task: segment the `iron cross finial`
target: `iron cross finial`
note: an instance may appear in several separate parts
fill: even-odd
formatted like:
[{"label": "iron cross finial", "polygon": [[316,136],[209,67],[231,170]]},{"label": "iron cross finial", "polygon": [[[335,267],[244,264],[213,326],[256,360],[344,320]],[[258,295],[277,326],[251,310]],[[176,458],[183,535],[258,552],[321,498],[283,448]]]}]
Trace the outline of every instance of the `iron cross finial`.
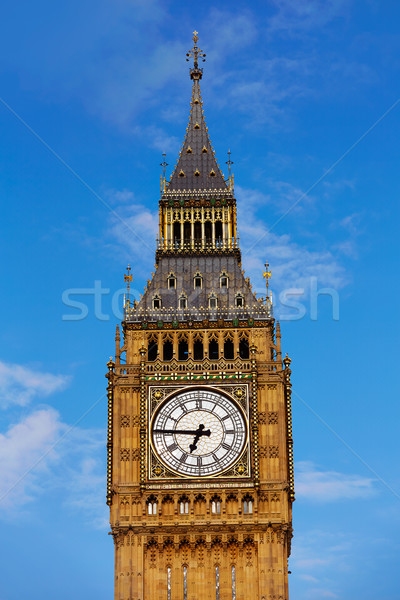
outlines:
[{"label": "iron cross finial", "polygon": [[165,159],[166,158],[166,154],[165,152],[162,154],[163,158],[163,162],[159,165],[163,167],[163,178],[165,178],[165,174],[166,166],[168,166],[168,164]]},{"label": "iron cross finial", "polygon": [[125,307],[126,315],[129,315],[130,300],[129,293],[130,288],[130,284],[133,280],[133,275],[130,273],[131,269],[129,263],[126,270],[127,272],[128,273],[124,274],[124,281],[126,282],[127,286],[127,295]]},{"label": "iron cross finial", "polygon": [[200,56],[201,57],[204,63],[206,55],[203,51],[198,48],[197,43],[199,38],[198,37],[198,32],[194,30],[193,35],[194,47],[186,54],[187,58],[186,57],[187,62],[192,55],[194,59],[194,69],[190,71],[192,76],[192,71],[196,72],[199,71],[199,74],[201,78],[201,74],[202,70],[199,70],[198,64],[198,60]]}]

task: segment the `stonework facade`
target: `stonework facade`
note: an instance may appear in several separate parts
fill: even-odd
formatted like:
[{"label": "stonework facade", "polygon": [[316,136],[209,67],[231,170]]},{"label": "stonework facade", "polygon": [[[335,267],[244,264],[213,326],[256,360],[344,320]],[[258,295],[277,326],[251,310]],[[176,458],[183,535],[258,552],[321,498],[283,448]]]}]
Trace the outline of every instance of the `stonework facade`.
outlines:
[{"label": "stonework facade", "polygon": [[288,559],[292,534],[293,470],[291,416],[290,358],[282,359],[280,325],[274,320],[269,299],[266,304],[256,298],[242,270],[236,230],[236,206],[232,175],[225,181],[216,161],[204,119],[199,83],[203,73],[197,64],[201,54],[194,35],[194,67],[190,70],[193,86],[189,124],[178,162],[169,182],[163,180],[160,207],[160,226],[155,270],[139,303],[127,298],[121,336],[117,326],[115,359],[108,362],[107,502],[110,507],[111,532],[115,543],[115,600],[288,600]]}]

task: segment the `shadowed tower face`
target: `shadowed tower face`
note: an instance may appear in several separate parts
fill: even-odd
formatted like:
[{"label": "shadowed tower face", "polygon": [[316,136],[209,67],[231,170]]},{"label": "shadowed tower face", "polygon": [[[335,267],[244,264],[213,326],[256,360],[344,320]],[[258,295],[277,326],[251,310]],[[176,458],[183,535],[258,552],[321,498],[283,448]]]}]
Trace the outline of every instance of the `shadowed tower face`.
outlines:
[{"label": "shadowed tower face", "polygon": [[107,501],[115,547],[115,600],[247,600],[288,599],[288,559],[292,534],[293,471],[290,392],[290,358],[282,359],[280,325],[274,319],[267,285],[271,274],[266,263],[267,296],[258,300],[242,270],[236,227],[236,206],[230,156],[228,160],[229,176],[226,181],[216,160],[204,118],[200,87],[203,72],[198,63],[206,57],[197,45],[198,37],[195,31],[193,48],[186,57],[193,60],[189,126],[174,170],[166,182],[164,155],[155,271],[139,301],[130,302],[129,286],[133,278],[129,267],[125,276],[128,289],[121,335],[117,325],[115,361],[108,361]]}]

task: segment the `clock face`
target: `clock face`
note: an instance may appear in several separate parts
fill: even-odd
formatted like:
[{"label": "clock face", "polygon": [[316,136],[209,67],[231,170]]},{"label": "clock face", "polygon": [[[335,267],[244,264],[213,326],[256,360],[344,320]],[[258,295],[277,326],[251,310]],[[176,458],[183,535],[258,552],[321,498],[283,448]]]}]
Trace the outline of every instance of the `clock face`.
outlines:
[{"label": "clock face", "polygon": [[151,424],[151,438],[153,446],[160,460],[172,471],[188,477],[206,477],[217,475],[232,466],[240,456],[244,448],[247,437],[246,419],[241,408],[230,398],[218,391],[201,388],[183,391],[166,400],[156,411]]}]

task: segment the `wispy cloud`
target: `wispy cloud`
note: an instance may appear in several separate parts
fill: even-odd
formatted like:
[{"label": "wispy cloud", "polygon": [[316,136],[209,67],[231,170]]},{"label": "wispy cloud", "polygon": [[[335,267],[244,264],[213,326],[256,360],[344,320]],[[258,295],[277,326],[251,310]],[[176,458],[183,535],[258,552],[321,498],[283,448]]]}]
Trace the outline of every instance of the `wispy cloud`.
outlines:
[{"label": "wispy cloud", "polygon": [[350,3],[343,0],[308,0],[301,2],[296,2],[296,0],[272,0],[277,10],[268,21],[268,28],[269,32],[274,33],[279,32],[293,35],[319,29],[337,17],[344,15],[349,12]]},{"label": "wispy cloud", "polygon": [[[51,407],[45,406],[21,418],[17,423],[10,425],[6,432],[0,434],[0,461],[2,465],[2,476],[0,482],[1,514],[3,519],[13,519],[35,503],[45,492],[58,498],[61,505],[82,515],[85,521],[97,528],[104,528],[107,522],[104,502],[105,492],[104,474],[105,466],[103,456],[105,434],[103,430],[76,427],[71,430],[67,423],[63,422],[59,413]],[[68,435],[59,443],[60,438],[68,431]]]},{"label": "wispy cloud", "polygon": [[70,377],[63,375],[56,375],[37,370],[17,364],[7,363],[0,361],[0,407],[5,408],[11,405],[15,405],[26,406],[35,397],[46,397],[58,391],[65,389],[70,381]]},{"label": "wispy cloud", "polygon": [[346,474],[334,471],[323,471],[311,462],[304,461],[296,464],[296,493],[303,501],[307,500],[312,502],[323,503],[358,498],[364,498],[375,494],[374,481],[375,480],[358,475]]},{"label": "wispy cloud", "polygon": [[[40,410],[36,410],[16,423],[10,426],[6,433],[0,435],[0,462],[2,466],[2,475],[0,479],[0,493],[2,509],[0,513],[4,515],[4,510],[12,510],[31,501],[43,491],[42,484],[39,484],[39,476],[43,480],[43,474],[47,472],[51,464],[58,460],[57,452],[51,450],[53,444],[65,429],[65,425],[61,422],[59,413],[51,408],[47,407]],[[37,462],[40,457],[46,455],[44,459],[37,464],[34,472],[28,472],[31,466]],[[20,482],[15,488],[16,482]]]},{"label": "wispy cloud", "polygon": [[[257,291],[263,293],[265,289],[265,283],[262,278],[263,265],[267,259],[272,268],[273,276],[271,280],[272,288],[277,295],[285,289],[294,288],[304,290],[303,294],[306,298],[310,290],[310,278],[317,278],[319,287],[326,286],[338,290],[348,283],[349,278],[343,267],[329,249],[311,250],[303,243],[293,240],[291,236],[284,234],[280,235],[269,230],[269,224],[265,221],[265,215],[271,202],[270,197],[262,194],[256,190],[237,189],[240,242],[243,253],[243,261]],[[258,212],[254,212],[256,205]]]},{"label": "wispy cloud", "polygon": [[154,263],[155,241],[157,237],[158,229],[158,212],[150,210],[141,203],[137,201],[133,193],[126,189],[121,191],[115,190],[111,190],[106,194],[110,198],[122,220],[118,221],[115,219],[108,231],[108,234],[115,244],[121,249],[133,268],[135,273],[140,277],[148,276],[149,271]]}]

